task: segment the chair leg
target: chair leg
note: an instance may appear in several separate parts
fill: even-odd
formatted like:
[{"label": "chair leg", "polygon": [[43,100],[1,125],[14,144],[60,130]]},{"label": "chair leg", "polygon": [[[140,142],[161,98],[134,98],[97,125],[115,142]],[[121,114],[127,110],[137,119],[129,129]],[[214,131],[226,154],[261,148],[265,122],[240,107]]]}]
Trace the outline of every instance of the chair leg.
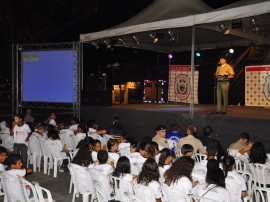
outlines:
[{"label": "chair leg", "polygon": [[39,154],[37,157],[37,165],[39,169],[39,173],[40,172],[41,166],[41,156]]},{"label": "chair leg", "polygon": [[75,196],[76,194],[74,189],[72,200],[72,202],[75,202]]},{"label": "chair leg", "polygon": [[36,172],[37,162],[36,163],[37,156],[32,155],[33,161],[33,172]]},{"label": "chair leg", "polygon": [[44,157],[44,174],[47,174],[47,171],[48,167],[47,169],[48,165],[48,158],[46,157]]},{"label": "chair leg", "polygon": [[89,194],[83,194],[83,202],[89,202]]},{"label": "chair leg", "polygon": [[54,160],[53,165],[54,163],[54,178],[58,177],[57,176],[57,160]]},{"label": "chair leg", "polygon": [[72,192],[73,180],[72,176],[71,175],[70,183],[69,194]]}]

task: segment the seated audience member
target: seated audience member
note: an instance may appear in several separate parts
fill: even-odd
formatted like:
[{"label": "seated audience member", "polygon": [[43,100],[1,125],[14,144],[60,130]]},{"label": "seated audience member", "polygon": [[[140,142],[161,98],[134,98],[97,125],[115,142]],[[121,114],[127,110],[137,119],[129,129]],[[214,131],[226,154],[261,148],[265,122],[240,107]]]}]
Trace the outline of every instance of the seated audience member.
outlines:
[{"label": "seated audience member", "polygon": [[99,163],[93,166],[93,168],[97,170],[104,175],[108,177],[112,174],[114,170],[113,165],[114,164],[108,163],[107,164],[108,160],[108,152],[104,150],[100,150],[98,153],[97,158]]},{"label": "seated audience member", "polygon": [[130,152],[127,156],[129,159],[131,164],[133,164],[140,155],[139,150],[139,143],[135,141],[132,141],[130,144]]},{"label": "seated audience member", "polygon": [[182,193],[186,194],[190,194],[192,189],[192,187],[196,185],[196,182],[193,182],[192,179],[191,175],[194,165],[194,160],[191,158],[187,156],[182,156],[175,161],[169,169],[165,172],[164,177],[164,186],[168,186],[172,190]]},{"label": "seated audience member", "polygon": [[108,152],[109,158],[109,160],[113,162],[114,166],[116,166],[116,164],[120,156],[119,155],[117,152],[118,152],[119,144],[119,142],[115,139],[109,139],[107,143]]},{"label": "seated audience member", "polygon": [[8,173],[13,176],[19,176],[23,178],[25,178],[26,174],[28,174],[32,173],[32,169],[30,168],[23,168],[22,157],[18,154],[10,154],[6,160],[7,170]]},{"label": "seated audience member", "polygon": [[[5,169],[4,164],[7,158],[8,152],[6,148],[1,146],[0,147],[0,171],[4,171]],[[1,182],[0,185],[1,187]]]},{"label": "seated audience member", "polygon": [[55,120],[56,119],[56,115],[55,112],[50,112],[48,119],[46,121],[46,125],[52,125],[56,128],[57,128],[57,124]]},{"label": "seated audience member", "polygon": [[112,176],[114,176],[122,179],[128,181],[133,181],[134,176],[131,173],[131,167],[130,162],[128,158],[124,156],[123,156],[119,158],[117,162],[116,167],[113,173],[112,172]]},{"label": "seated audience member", "polygon": [[152,141],[157,143],[159,146],[160,151],[161,149],[166,148],[170,149],[169,140],[168,140],[164,137],[166,137],[166,127],[163,125],[158,125],[156,128],[156,134],[152,139]]},{"label": "seated audience member", "polygon": [[[242,175],[239,174],[234,170],[235,166],[235,160],[233,156],[228,155],[223,157],[222,162],[223,169],[225,176],[226,188],[229,190],[231,198],[231,201],[239,202],[243,201],[240,199],[246,197],[246,191],[247,189],[245,180]],[[241,196],[242,197],[239,197],[239,193],[237,193],[237,189],[238,191],[240,187],[241,191],[242,189]]]},{"label": "seated audience member", "polygon": [[99,162],[98,161],[97,156],[98,153],[101,149],[101,142],[99,140],[95,139],[94,141],[93,139],[92,146],[92,151],[93,149],[92,154],[92,158],[95,163]]},{"label": "seated audience member", "polygon": [[32,115],[32,110],[31,109],[27,109],[26,112],[26,116],[24,118],[24,122],[27,123],[28,122],[33,124],[35,119],[34,118]]},{"label": "seated audience member", "polygon": [[202,142],[203,146],[205,146],[207,148],[209,144],[213,144],[216,145],[217,151],[218,151],[217,158],[220,162],[222,156],[226,155],[225,154],[225,153],[219,141],[213,138],[213,130],[211,126],[208,126],[204,127],[204,136],[198,137],[198,139]]},{"label": "seated audience member", "polygon": [[108,127],[105,129],[96,131],[97,134],[108,134],[114,137],[119,140],[120,140],[120,135],[121,137],[124,133],[125,132],[123,127],[122,125],[119,117],[114,117],[113,120],[113,125]]},{"label": "seated audience member", "polygon": [[151,158],[155,159],[155,150],[151,145],[149,142],[142,142],[140,145],[139,151],[140,155],[136,160],[135,164],[136,163],[140,163],[142,164],[148,159],[146,158]]},{"label": "seated audience member", "polygon": [[155,157],[156,162],[158,163],[160,155],[160,153],[159,148],[160,148],[158,144],[156,142],[152,141],[150,143],[149,141],[150,147],[154,148],[155,154],[154,159]]},{"label": "seated audience member", "polygon": [[96,120],[91,119],[92,120],[90,120],[87,122],[87,126],[88,134],[96,133],[97,130],[98,132],[98,128],[99,126]]},{"label": "seated audience member", "polygon": [[[193,188],[193,194],[196,196],[203,197],[212,200],[220,202],[231,202],[230,198],[230,194],[228,190],[226,189],[225,184],[225,177],[223,171],[219,168],[209,169],[211,168],[207,165],[208,168],[206,177],[206,181],[200,183]],[[216,161],[217,163],[217,160],[212,160],[207,162],[209,163],[207,164],[212,163],[212,161]]]},{"label": "seated audience member", "polygon": [[76,137],[80,139],[83,139],[87,137],[86,129],[85,125],[81,124],[78,124],[76,131]]},{"label": "seated audience member", "polygon": [[181,153],[184,157],[185,156],[193,157],[194,148],[189,144],[184,144],[181,148]]},{"label": "seated audience member", "polygon": [[177,123],[173,123],[170,128],[171,130],[171,132],[166,134],[166,139],[170,140],[172,142],[172,146],[171,148],[172,154],[175,154],[175,148],[180,138],[184,137],[183,136],[179,131],[180,128],[178,124]]},{"label": "seated audience member", "polygon": [[[166,170],[168,170],[171,166],[172,159],[173,157],[170,150],[166,148],[165,148],[161,150],[158,163],[160,176],[160,180],[162,177],[162,179],[164,178],[164,174]],[[163,184],[163,181],[159,181],[162,182]]]},{"label": "seated audience member", "polygon": [[121,156],[127,156],[130,152],[130,141],[133,141],[133,138],[125,134],[122,134],[124,135],[120,137],[119,149],[118,149]]},{"label": "seated audience member", "polygon": [[74,157],[72,161],[72,163],[79,165],[83,167],[89,167],[89,166],[94,164],[94,162],[92,158],[92,154],[90,153],[92,153],[88,148],[86,144],[85,146],[81,146],[78,151]]},{"label": "seated audience member", "polygon": [[247,146],[248,142],[249,144],[249,139],[250,137],[248,133],[244,132],[242,133],[241,134],[239,140],[238,140],[230,145],[229,148],[229,149],[240,150]]},{"label": "seated audience member", "polygon": [[37,131],[33,132],[31,138],[30,136],[30,140],[32,137],[36,137],[37,139],[41,139],[46,140],[48,138],[46,132],[45,133],[46,129],[45,125],[41,124],[39,124],[38,126],[37,124],[36,130]]},{"label": "seated audience member", "polygon": [[78,118],[74,117],[72,117],[72,119],[70,121],[70,125],[69,129],[73,131],[76,131],[79,124],[78,125],[79,121]]},{"label": "seated audience member", "polygon": [[[161,202],[161,199],[162,195],[160,185],[158,181],[160,176],[159,173],[158,166],[155,160],[151,158],[148,158],[143,165],[142,170],[139,174],[139,175],[136,181],[139,184],[141,184],[150,188],[154,193],[155,194],[156,202]],[[152,201],[149,199],[145,201]]]},{"label": "seated audience member", "polygon": [[181,147],[185,144],[190,144],[194,149],[194,154],[197,154],[195,153],[199,152],[203,154],[206,154],[206,150],[202,144],[200,140],[195,137],[197,133],[197,128],[195,126],[191,125],[189,126],[188,127],[186,133],[187,136],[180,139],[177,145],[177,149],[181,149]]}]

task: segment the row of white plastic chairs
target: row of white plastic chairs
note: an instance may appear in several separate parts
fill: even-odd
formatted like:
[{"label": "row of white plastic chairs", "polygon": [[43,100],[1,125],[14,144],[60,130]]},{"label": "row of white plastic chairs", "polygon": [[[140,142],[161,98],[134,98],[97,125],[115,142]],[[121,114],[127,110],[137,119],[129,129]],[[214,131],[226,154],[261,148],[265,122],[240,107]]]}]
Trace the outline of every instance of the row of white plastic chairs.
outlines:
[{"label": "row of white plastic chairs", "polygon": [[[4,193],[4,202],[53,202],[52,196],[50,191],[49,190],[42,187],[36,182],[34,182],[30,183],[30,182],[18,176],[18,177],[13,176],[9,174],[9,173],[5,171],[1,171],[0,174],[1,181]],[[43,196],[45,195],[46,197]]]}]

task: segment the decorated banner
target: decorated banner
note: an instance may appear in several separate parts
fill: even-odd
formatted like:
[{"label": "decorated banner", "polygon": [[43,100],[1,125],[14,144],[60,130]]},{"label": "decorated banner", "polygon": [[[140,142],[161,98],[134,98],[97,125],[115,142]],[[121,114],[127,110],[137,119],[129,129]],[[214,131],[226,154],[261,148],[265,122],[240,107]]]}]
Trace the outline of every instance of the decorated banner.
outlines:
[{"label": "decorated banner", "polygon": [[249,66],[245,67],[245,105],[248,106],[260,106],[269,107],[270,105],[270,65],[265,65],[263,66]]},{"label": "decorated banner", "polygon": [[[189,103],[190,103],[191,80],[191,66],[189,65],[171,65],[169,68],[169,80],[168,97],[168,101],[176,102]],[[194,75],[194,103],[198,105],[198,82],[199,72],[195,70]]]}]

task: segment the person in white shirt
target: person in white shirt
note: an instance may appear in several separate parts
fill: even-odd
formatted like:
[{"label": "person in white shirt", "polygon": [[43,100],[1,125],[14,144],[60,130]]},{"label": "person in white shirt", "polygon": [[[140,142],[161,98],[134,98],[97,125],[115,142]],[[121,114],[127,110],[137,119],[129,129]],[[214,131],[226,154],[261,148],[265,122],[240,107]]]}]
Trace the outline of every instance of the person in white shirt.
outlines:
[{"label": "person in white shirt", "polygon": [[193,186],[197,183],[193,182],[192,183],[192,179],[191,175],[194,165],[194,160],[191,158],[186,156],[182,156],[175,161],[169,169],[165,172],[164,177],[164,184],[165,188],[166,186],[175,191],[178,192],[185,194],[190,194]]},{"label": "person in white shirt", "polygon": [[158,180],[162,183],[163,183],[164,175],[165,171],[166,171],[171,167],[172,157],[173,159],[171,152],[171,150],[166,148],[165,148],[161,150],[159,159],[158,163],[160,176],[160,180]]},{"label": "person in white shirt", "polygon": [[48,126],[49,125],[53,125],[56,129],[57,127],[57,125],[55,120],[56,118],[56,114],[53,112],[51,112],[49,116]]},{"label": "person in white shirt", "polygon": [[[223,169],[225,176],[226,187],[229,191],[231,196],[231,201],[239,202],[243,201],[240,199],[246,197],[246,191],[247,189],[245,179],[233,169],[235,168],[235,160],[233,156],[228,155],[223,157],[222,162]],[[241,195],[239,198],[239,194],[238,191],[241,190]]]},{"label": "person in white shirt", "polygon": [[139,184],[141,184],[150,188],[154,192],[156,200],[156,202],[161,202],[161,198],[162,196],[160,184],[158,181],[160,176],[159,174],[158,165],[154,159],[152,158],[148,158],[143,165],[142,170],[139,174],[139,175],[136,181]]},{"label": "person in white shirt", "polygon": [[107,163],[108,161],[108,152],[104,150],[100,150],[98,153],[97,157],[98,159],[99,164],[94,165],[93,168],[97,170],[104,175],[108,177],[112,174],[114,170],[113,165],[112,163]]},{"label": "person in white shirt", "polygon": [[109,160],[113,161],[114,165],[115,167],[120,156],[119,155],[117,152],[118,152],[119,144],[119,142],[115,139],[109,139],[107,143],[108,154],[109,156]]},{"label": "person in white shirt", "polygon": [[76,138],[76,139],[80,140],[79,141],[86,138],[87,134],[86,133],[86,128],[84,124],[79,124],[77,127],[76,132],[75,130],[76,136],[75,134]]},{"label": "person in white shirt", "polygon": [[92,158],[95,163],[99,162],[98,161],[97,156],[98,153],[101,149],[101,142],[99,140],[95,139],[94,139],[91,144],[92,144],[92,151],[93,149],[92,154]]},{"label": "person in white shirt", "polygon": [[127,156],[129,159],[131,164],[135,163],[137,158],[141,155],[140,154],[138,151],[139,151],[139,143],[135,141],[134,141],[130,143],[130,152]]},{"label": "person in white shirt", "polygon": [[206,182],[203,182],[197,185],[193,188],[193,195],[206,198],[212,200],[219,202],[231,202],[230,194],[225,185],[225,177],[223,171],[219,168],[217,167],[213,169],[208,169],[206,178]]},{"label": "person in white shirt", "polygon": [[45,130],[45,126],[43,124],[39,124],[38,126],[37,124],[36,131],[32,133],[31,137],[36,137],[37,139],[41,139],[46,140],[48,138],[46,133]]},{"label": "person in white shirt", "polygon": [[76,131],[79,124],[78,125],[79,121],[76,117],[73,117],[70,121],[70,125],[69,129],[73,131]]},{"label": "person in white shirt", "polygon": [[[4,167],[3,163],[5,163],[5,160],[6,162],[8,152],[7,149],[1,146],[0,147],[0,171],[5,171],[5,167]],[[2,188],[2,184],[0,179],[0,196],[3,195]]]},{"label": "person in white shirt", "polygon": [[23,123],[22,116],[18,114],[14,116],[14,121],[12,124],[12,128],[10,131],[10,135],[14,137],[14,152],[12,153],[19,154],[23,157],[22,158],[24,167],[26,167],[27,163],[27,159],[28,155],[27,156],[28,145],[29,139],[32,133],[32,132],[28,125]]}]

